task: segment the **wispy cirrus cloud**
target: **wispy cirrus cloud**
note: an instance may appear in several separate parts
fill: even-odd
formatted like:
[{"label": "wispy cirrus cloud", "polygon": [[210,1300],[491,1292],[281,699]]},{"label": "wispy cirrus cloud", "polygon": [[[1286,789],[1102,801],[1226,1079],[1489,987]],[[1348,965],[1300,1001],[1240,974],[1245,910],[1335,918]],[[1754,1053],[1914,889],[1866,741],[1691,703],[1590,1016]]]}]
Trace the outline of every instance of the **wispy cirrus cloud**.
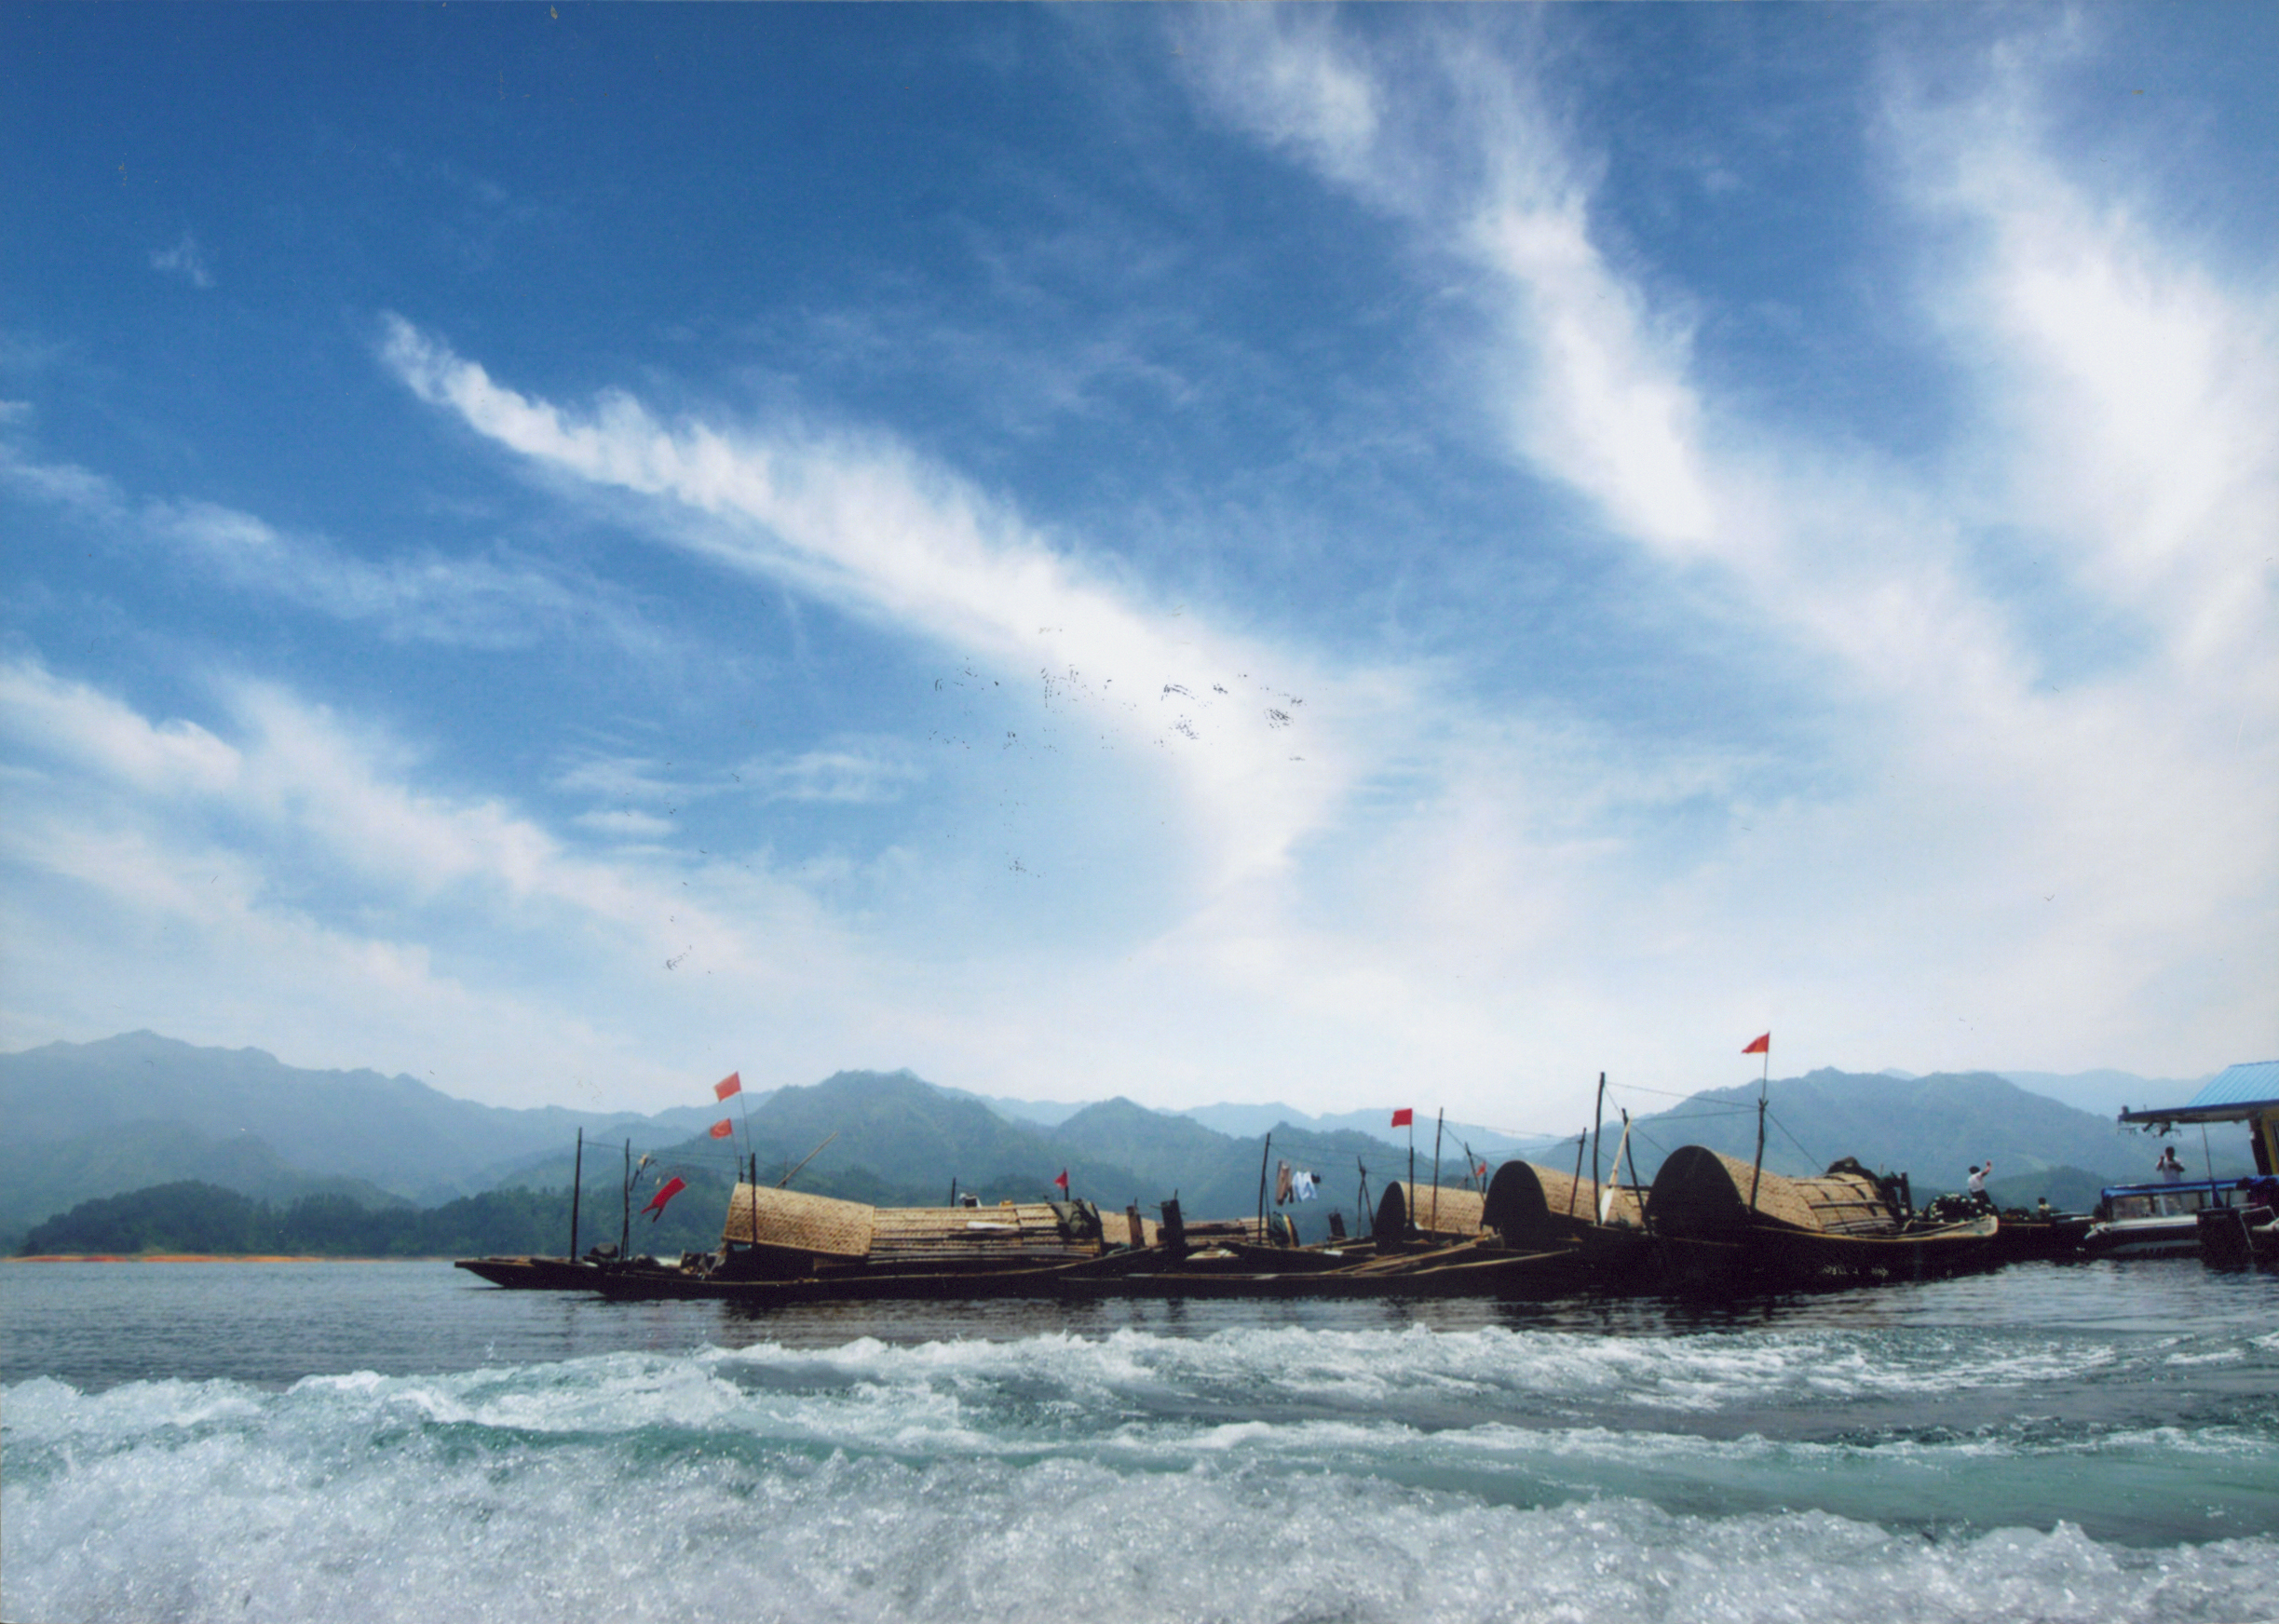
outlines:
[{"label": "wispy cirrus cloud", "polygon": [[487,555],[450,555],[430,549],[375,560],[360,556],[327,537],[281,530],[252,513],[194,498],[138,500],[108,476],[75,465],[40,463],[0,440],[0,485],[111,534],[165,549],[184,567],[216,587],[280,600],[337,620],[365,623],[391,639],[495,649],[526,648],[551,630],[576,627],[625,647],[647,649],[656,640],[629,605],[597,581],[498,548]]},{"label": "wispy cirrus cloud", "polygon": [[[583,1077],[613,1101],[701,1060],[673,1025],[719,1036],[731,1005],[828,1008],[851,985],[844,941],[819,908],[750,856],[697,862],[590,856],[503,801],[427,786],[418,753],[269,684],[222,683],[216,725],[148,717],[120,697],[20,658],[0,665],[0,735],[16,767],[0,861],[11,873],[12,940],[42,941],[42,955],[12,966],[8,1022],[25,1033],[100,1022],[107,992],[82,962],[121,939],[148,944],[137,996],[152,1019],[187,1036],[225,1035],[244,1018],[280,1023],[278,1043],[344,1062],[425,1053],[496,1068],[481,1091],[551,1090],[546,1078]],[[625,983],[638,982],[656,1021],[592,1018],[619,1002]],[[217,998],[210,972],[216,962],[243,968],[241,991]]]},{"label": "wispy cirrus cloud", "polygon": [[[399,317],[387,319],[382,359],[421,399],[450,411],[475,432],[555,476],[652,500],[656,535],[736,572],[793,585],[863,617],[896,626],[1003,670],[1041,676],[1065,696],[1096,698],[1103,725],[1164,747],[1168,772],[1192,795],[1220,883],[1278,867],[1298,840],[1333,819],[1356,766],[1356,745],[1345,731],[1406,704],[1399,673],[1355,671],[1332,675],[1295,656],[1215,629],[1202,614],[1148,609],[1086,575],[1005,505],[884,438],[729,429],[694,419],[668,425],[621,392],[577,411],[521,394]],[[1294,773],[1288,696],[1301,685],[1315,691],[1301,773]]]},{"label": "wispy cirrus cloud", "polygon": [[[1916,988],[1902,1022],[1852,1008],[1853,1031],[1889,1030],[1895,1052],[1929,1008],[1956,1008],[1974,1035],[2004,1022],[1988,1008],[2101,1008],[2115,1049],[2155,1042],[2157,964],[2199,963],[2209,975],[2202,1008],[2229,1030],[2259,1031],[2255,988],[2279,971],[2267,925],[2279,897],[2279,797],[2272,581],[2251,538],[2272,534],[2273,353],[2269,294],[2222,287],[2132,219],[2110,173],[2091,184],[2052,156],[2034,108],[2038,53],[2001,39],[1941,63],[1942,80],[1974,85],[1958,103],[1893,97],[1892,206],[1945,248],[1963,222],[1974,251],[1923,257],[1923,301],[1954,332],[1953,366],[1975,384],[1972,450],[1912,467],[1772,429],[1701,381],[1684,308],[1666,305],[1607,250],[1594,194],[1605,169],[1544,115],[1526,51],[1484,24],[1379,49],[1333,17],[1253,13],[1227,19],[1195,71],[1205,105],[1410,231],[1422,262],[1458,278],[1510,342],[1468,371],[1485,412],[1513,426],[1513,450],[1529,472],[1594,504],[1614,545],[1713,578],[1735,609],[1842,675],[1818,700],[1852,717],[1811,796],[1767,806],[1727,774],[1728,827],[1758,838],[1697,847],[1675,887],[1604,875],[1598,901],[1645,933],[1703,940],[1710,918],[1748,919],[1771,937],[1871,932],[1888,968]],[[2158,622],[2139,653],[2104,661],[2093,680],[2048,683],[2042,627],[1990,582],[1979,538],[1992,528],[2030,534],[2054,568],[2107,614]],[[1858,1001],[1799,964],[1780,971],[1832,1008]],[[1985,952],[1959,947],[1939,924],[1963,921]]]}]

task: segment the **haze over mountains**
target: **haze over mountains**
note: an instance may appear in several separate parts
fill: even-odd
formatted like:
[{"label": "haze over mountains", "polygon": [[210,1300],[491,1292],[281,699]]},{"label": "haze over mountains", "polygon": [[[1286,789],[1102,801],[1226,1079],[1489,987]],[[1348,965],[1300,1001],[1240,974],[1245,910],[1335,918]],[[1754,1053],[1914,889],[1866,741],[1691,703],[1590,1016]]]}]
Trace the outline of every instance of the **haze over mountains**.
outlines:
[{"label": "haze over mountains", "polygon": [[[708,1103],[650,1115],[495,1107],[453,1098],[405,1076],[297,1070],[259,1050],[202,1049],[146,1032],[0,1056],[0,1106],[10,1130],[0,1146],[0,1241],[11,1246],[34,1225],[83,1200],[191,1178],[275,1201],[318,1192],[426,1206],[495,1187],[567,1188],[577,1134],[587,1134],[587,1187],[617,1200],[617,1146],[627,1144],[723,1184],[745,1153],[772,1179],[808,1157],[797,1187],[889,1204],[944,1201],[953,1184],[989,1198],[1036,1196],[1065,1167],[1075,1193],[1111,1206],[1155,1203],[1176,1191],[1191,1216],[1228,1216],[1255,1210],[1262,1156],[1322,1173],[1324,1199],[1299,1210],[1304,1227],[1318,1234],[1331,1207],[1354,1214],[1364,1166],[1372,1197],[1407,1171],[1406,1133],[1390,1129],[1388,1109],[1316,1116],[1286,1106],[1219,1104],[1173,1114],[1119,1101],[1044,1106],[934,1087],[908,1074],[843,1073],[815,1085],[750,1092],[726,1111],[739,1125],[733,1143],[705,1136],[725,1110]],[[2050,1096],[2075,1080],[2030,1075],[2042,1092],[1988,1074],[1916,1077],[1824,1071],[1771,1082],[1766,1164],[1775,1171],[1812,1171],[1843,1154],[1911,1174],[1919,1193],[1959,1185],[1967,1164],[1994,1157],[2000,1195],[2076,1205],[2099,1184],[2140,1175],[2155,1154],[2140,1137]],[[1644,1180],[1681,1143],[1753,1154],[1755,1084],[1713,1089],[1637,1119],[1630,1154]],[[1461,1177],[1463,1145],[1490,1162],[1516,1154],[1567,1165],[1577,1144],[1450,1123],[1442,1177]],[[2119,1091],[2133,1103],[2188,1097],[2196,1080],[2154,1081],[2105,1072],[2077,1079],[2091,1098]],[[1418,1097],[1418,1177],[1431,1177],[1431,1106]],[[2216,1144],[2217,1171],[2245,1167],[2243,1147]],[[1611,1159],[1621,1129],[1610,1110],[1602,1152]]]}]

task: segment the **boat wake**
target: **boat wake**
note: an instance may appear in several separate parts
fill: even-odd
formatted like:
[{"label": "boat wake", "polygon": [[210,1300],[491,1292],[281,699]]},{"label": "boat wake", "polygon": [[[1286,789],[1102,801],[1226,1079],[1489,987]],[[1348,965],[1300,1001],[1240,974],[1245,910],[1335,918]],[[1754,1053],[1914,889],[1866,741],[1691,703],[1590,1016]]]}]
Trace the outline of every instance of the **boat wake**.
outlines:
[{"label": "boat wake", "polygon": [[[1385,1618],[2250,1619],[2279,1590],[2279,1421],[2268,1402],[2169,1424],[2150,1399],[2100,1419],[2037,1417],[2027,1401],[2060,1387],[2153,1391],[2177,1347],[1946,1347],[1868,1332],[1768,1330],[1648,1340],[1490,1327],[1460,1333],[1277,1326],[1181,1338],[1135,1330],[995,1340],[624,1353],[441,1374],[312,1376],[278,1392],[224,1381],[130,1382],[92,1395],[44,1377],[7,1388],[0,1609],[25,1619],[587,1618]],[[1922,1426],[1941,1366],[1986,1396],[1981,1423]],[[2267,1389],[2276,1349],[2236,1337],[2238,1359]]]}]

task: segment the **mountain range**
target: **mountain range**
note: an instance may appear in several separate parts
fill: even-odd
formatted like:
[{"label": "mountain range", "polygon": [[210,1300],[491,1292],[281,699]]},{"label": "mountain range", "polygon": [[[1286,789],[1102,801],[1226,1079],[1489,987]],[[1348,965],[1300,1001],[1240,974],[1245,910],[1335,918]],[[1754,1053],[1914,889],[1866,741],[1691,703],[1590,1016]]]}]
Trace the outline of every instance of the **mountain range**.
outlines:
[{"label": "mountain range", "polygon": [[[142,1031],[88,1044],[57,1044],[0,1057],[0,1106],[10,1130],[0,1148],[0,1245],[14,1246],[34,1225],[83,1200],[191,1179],[278,1203],[317,1195],[425,1208],[494,1188],[567,1189],[578,1135],[585,1140],[583,1198],[604,1222],[617,1215],[625,1165],[646,1153],[648,1183],[677,1168],[707,1192],[721,1191],[746,1157],[770,1183],[797,1169],[796,1187],[885,1204],[940,1203],[956,1187],[986,1199],[1036,1198],[1064,1168],[1073,1193],[1112,1207],[1156,1204],[1175,1191],[1192,1218],[1255,1211],[1261,1180],[1279,1159],[1322,1174],[1323,1199],[1296,1208],[1304,1233],[1320,1235],[1331,1207],[1354,1214],[1366,1175],[1370,1198],[1408,1170],[1406,1138],[1383,1109],[1318,1116],[1282,1106],[1215,1105],[1173,1114],[1122,1100],[1044,1108],[930,1085],[909,1073],[842,1073],[815,1085],[746,1093],[731,1142],[706,1135],[722,1110],[709,1103],[652,1114],[494,1107],[454,1098],[407,1076],[291,1068],[261,1050],[202,1049]],[[1813,1171],[1841,1155],[1911,1175],[1918,1197],[1961,1184],[1967,1165],[1994,1158],[1998,1196],[2079,1207],[2102,1184],[2145,1175],[2152,1149],[2111,1122],[1988,1073],[1916,1077],[1821,1071],[1769,1084],[1765,1162],[1773,1171]],[[1744,1157],[1755,1153],[1757,1087],[1754,1083],[1705,1091],[1636,1121],[1628,1156],[1644,1180],[1678,1144],[1696,1143]],[[1463,1145],[1489,1162],[1514,1154],[1569,1166],[1578,1145],[1450,1124],[1442,1178],[1461,1178]],[[2093,1073],[2098,1087],[2132,1089],[2137,1101],[2178,1097],[2192,1085]],[[1418,1107],[1419,1178],[1431,1177],[1431,1121]],[[2216,1171],[2245,1171],[2240,1146],[2212,1145]],[[1609,1174],[1621,1124],[1611,1121],[1600,1140]]]}]

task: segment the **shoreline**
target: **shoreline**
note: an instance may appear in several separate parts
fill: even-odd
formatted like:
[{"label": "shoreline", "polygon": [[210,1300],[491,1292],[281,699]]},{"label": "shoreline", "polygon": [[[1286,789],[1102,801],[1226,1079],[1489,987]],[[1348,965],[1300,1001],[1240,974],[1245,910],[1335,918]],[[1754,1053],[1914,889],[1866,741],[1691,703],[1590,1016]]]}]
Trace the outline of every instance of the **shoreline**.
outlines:
[{"label": "shoreline", "polygon": [[139,1263],[342,1263],[450,1261],[444,1257],[361,1254],[264,1254],[151,1252],[147,1253],[84,1253],[10,1255],[4,1261],[12,1264],[84,1263],[134,1264]]}]

